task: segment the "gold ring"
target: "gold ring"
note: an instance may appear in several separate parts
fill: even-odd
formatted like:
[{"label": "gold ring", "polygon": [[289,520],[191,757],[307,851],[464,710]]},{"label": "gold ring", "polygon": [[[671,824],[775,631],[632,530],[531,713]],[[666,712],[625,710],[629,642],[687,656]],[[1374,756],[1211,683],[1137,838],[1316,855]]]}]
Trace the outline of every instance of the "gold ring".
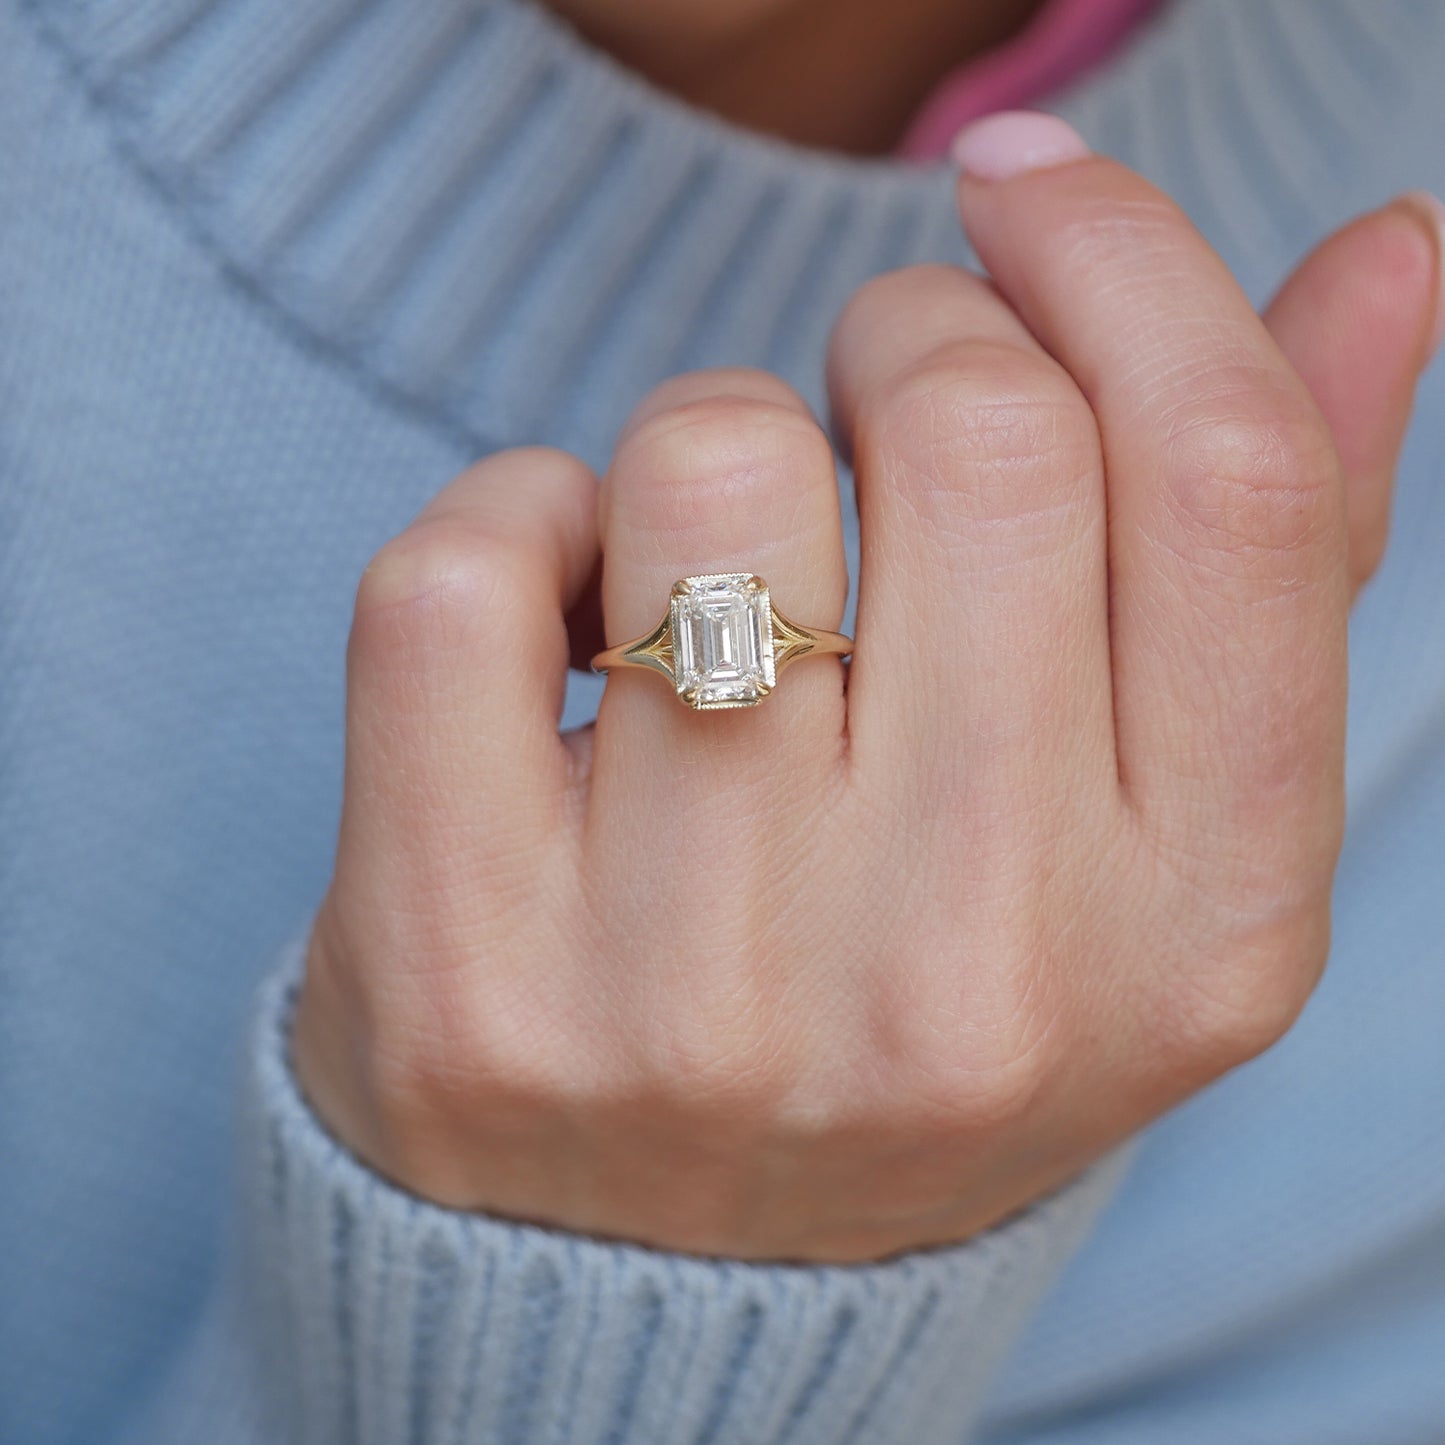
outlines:
[{"label": "gold ring", "polygon": [[596,654],[590,664],[595,673],[619,667],[638,667],[661,673],[674,686],[679,700],[694,710],[755,706],[771,692],[784,666],[808,656],[851,654],[853,641],[843,634],[804,627],[787,619],[771,603],[768,585],[757,575],[738,573],[686,577],[672,584],[669,611],[650,633]]}]

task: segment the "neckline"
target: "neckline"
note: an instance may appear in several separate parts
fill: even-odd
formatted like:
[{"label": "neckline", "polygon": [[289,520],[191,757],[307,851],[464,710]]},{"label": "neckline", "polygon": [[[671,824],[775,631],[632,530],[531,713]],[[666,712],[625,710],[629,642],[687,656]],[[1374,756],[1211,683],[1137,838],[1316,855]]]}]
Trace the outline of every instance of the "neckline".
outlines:
[{"label": "neckline", "polygon": [[[665,95],[586,44],[553,13],[519,0],[24,0],[31,16],[65,52],[135,160],[232,276],[305,338],[397,402],[455,433],[469,451],[546,440],[602,463],[622,417],[656,379],[700,365],[747,364],[779,371],[821,405],[820,357],[833,317],[850,292],[875,272],[922,259],[966,263],[947,167],[817,152],[742,130]],[[1300,207],[1276,227],[1264,193],[1277,185],[1274,158],[1238,170],[1237,215],[1225,215],[1188,167],[1202,159],[1182,127],[1172,153],[1148,119],[1181,83],[1192,111],[1174,123],[1237,134],[1302,45],[1284,0],[1192,0],[1167,6],[1118,58],[1092,72],[1053,103],[1103,149],[1195,199],[1257,260],[1262,232],[1279,241],[1299,234]],[[1241,113],[1237,80],[1194,64],[1201,46],[1234,53],[1255,11],[1273,15],[1273,41],[1257,53]],[[1301,151],[1319,173],[1324,143],[1311,140]],[[1313,25],[1304,40],[1318,48],[1327,26]]]}]

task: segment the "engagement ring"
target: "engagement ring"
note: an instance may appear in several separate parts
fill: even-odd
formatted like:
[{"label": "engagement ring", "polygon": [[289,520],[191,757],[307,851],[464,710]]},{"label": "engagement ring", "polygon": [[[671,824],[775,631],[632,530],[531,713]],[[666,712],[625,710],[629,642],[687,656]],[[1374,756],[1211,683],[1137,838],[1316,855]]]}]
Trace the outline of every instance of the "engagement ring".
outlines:
[{"label": "engagement ring", "polygon": [[770,693],[785,665],[811,655],[846,655],[852,652],[852,640],[843,634],[806,628],[787,619],[771,604],[768,586],[760,576],[740,573],[700,575],[679,580],[672,586],[669,611],[649,634],[598,653],[590,663],[596,673],[623,666],[648,668],[666,677],[683,703],[697,710],[754,706]]}]

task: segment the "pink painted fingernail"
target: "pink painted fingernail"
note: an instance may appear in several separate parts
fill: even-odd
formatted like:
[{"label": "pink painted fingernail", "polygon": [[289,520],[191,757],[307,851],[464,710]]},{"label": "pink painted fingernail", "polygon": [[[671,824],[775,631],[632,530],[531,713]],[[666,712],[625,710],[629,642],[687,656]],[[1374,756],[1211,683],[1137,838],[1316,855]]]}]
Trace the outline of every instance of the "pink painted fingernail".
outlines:
[{"label": "pink painted fingernail", "polygon": [[1434,228],[1437,248],[1437,277],[1434,320],[1429,347],[1432,357],[1445,341],[1445,202],[1429,191],[1417,190],[1408,193],[1400,199],[1414,206]]},{"label": "pink painted fingernail", "polygon": [[1092,153],[1074,128],[1059,117],[1042,112],[1006,111],[987,116],[964,127],[954,139],[951,152],[956,166],[968,176],[985,181],[1004,181],[1023,174],[1083,159]]}]

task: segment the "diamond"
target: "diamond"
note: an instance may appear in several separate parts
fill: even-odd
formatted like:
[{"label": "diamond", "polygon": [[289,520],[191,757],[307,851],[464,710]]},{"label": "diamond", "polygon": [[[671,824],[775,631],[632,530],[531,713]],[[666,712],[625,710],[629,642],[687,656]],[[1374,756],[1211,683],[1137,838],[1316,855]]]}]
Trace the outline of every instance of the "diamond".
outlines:
[{"label": "diamond", "polygon": [[755,704],[772,689],[775,681],[773,633],[769,590],[761,578],[750,574],[719,574],[685,578],[674,585],[671,600],[671,619],[676,665],[676,685],[679,696],[695,708],[741,707]]}]

